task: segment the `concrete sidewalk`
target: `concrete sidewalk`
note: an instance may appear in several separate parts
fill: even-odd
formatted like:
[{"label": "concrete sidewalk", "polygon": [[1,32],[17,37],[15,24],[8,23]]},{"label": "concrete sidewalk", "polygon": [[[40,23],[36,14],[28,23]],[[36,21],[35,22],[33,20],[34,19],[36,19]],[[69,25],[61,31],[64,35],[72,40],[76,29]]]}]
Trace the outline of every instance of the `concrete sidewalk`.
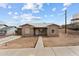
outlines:
[{"label": "concrete sidewalk", "polygon": [[43,41],[42,42],[42,37],[40,35],[38,38],[38,41],[35,48],[44,48]]},{"label": "concrete sidewalk", "polygon": [[79,56],[79,46],[71,46],[67,47],[56,47],[42,48],[37,49],[39,48],[30,48],[16,49],[0,49],[0,56]]}]

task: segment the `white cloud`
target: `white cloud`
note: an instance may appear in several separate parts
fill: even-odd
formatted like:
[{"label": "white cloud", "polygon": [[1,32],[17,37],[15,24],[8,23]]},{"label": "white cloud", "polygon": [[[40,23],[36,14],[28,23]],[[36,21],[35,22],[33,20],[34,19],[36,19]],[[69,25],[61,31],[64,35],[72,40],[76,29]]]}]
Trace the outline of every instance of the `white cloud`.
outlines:
[{"label": "white cloud", "polygon": [[61,10],[64,11],[68,8],[66,7],[65,7]]},{"label": "white cloud", "polygon": [[33,9],[34,5],[32,3],[29,3],[25,4],[22,8],[22,10],[29,9]]},{"label": "white cloud", "polygon": [[22,20],[25,21],[23,20],[27,21],[38,20],[42,19],[40,18],[42,17],[34,16],[31,14],[22,14],[20,15],[15,15],[11,17],[14,19],[21,19],[22,22]]},{"label": "white cloud", "polygon": [[70,3],[65,3],[63,4],[64,8],[62,8],[62,11],[68,10],[66,9],[71,5],[73,4]]},{"label": "white cloud", "polygon": [[27,22],[31,22],[33,20],[40,20],[42,18],[40,17],[34,16],[31,14],[24,14],[20,15],[22,25],[23,24]]},{"label": "white cloud", "polygon": [[56,8],[53,8],[52,11],[56,11]]},{"label": "white cloud", "polygon": [[0,7],[3,8],[7,8],[8,4],[6,3],[0,3]]},{"label": "white cloud", "polygon": [[11,9],[13,7],[10,5],[8,5],[8,8]]},{"label": "white cloud", "polygon": [[18,20],[10,19],[6,19],[9,20],[5,22],[6,25],[11,26],[18,26],[19,25],[17,21]]},{"label": "white cloud", "polygon": [[28,10],[28,9],[32,10],[33,13],[39,13],[40,10],[42,10],[43,4],[41,3],[29,3],[25,4],[22,8],[22,10]]},{"label": "white cloud", "polygon": [[16,12],[13,14],[18,15],[18,13]]},{"label": "white cloud", "polygon": [[12,12],[8,12],[9,15],[12,15]]},{"label": "white cloud", "polygon": [[31,14],[23,14],[19,16],[21,17],[21,18],[28,21],[34,20],[38,19],[36,20],[40,19],[40,17],[34,16]]},{"label": "white cloud", "polygon": [[11,18],[16,19],[18,19],[20,17],[15,15]]},{"label": "white cloud", "polygon": [[62,5],[67,7],[71,5],[71,3],[65,3]]},{"label": "white cloud", "polygon": [[31,14],[24,14],[20,15],[21,19],[28,20],[29,20],[33,17],[32,16]]},{"label": "white cloud", "polygon": [[13,12],[11,11],[7,13],[14,19],[18,19],[19,17],[19,16],[17,12]]},{"label": "white cloud", "polygon": [[17,12],[13,12],[11,11],[7,13],[12,16],[14,17],[12,18],[16,18],[13,16],[17,16],[19,14]]},{"label": "white cloud", "polygon": [[32,10],[32,13],[39,13],[41,11],[37,10]]}]

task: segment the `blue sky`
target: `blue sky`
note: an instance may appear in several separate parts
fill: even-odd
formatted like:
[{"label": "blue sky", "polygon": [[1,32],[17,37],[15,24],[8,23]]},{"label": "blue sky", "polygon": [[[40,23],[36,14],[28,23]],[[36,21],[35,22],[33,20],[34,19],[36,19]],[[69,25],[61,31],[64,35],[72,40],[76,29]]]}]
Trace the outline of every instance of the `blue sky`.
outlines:
[{"label": "blue sky", "polygon": [[67,19],[69,24],[70,22],[70,20],[74,14],[79,13],[79,4],[77,3],[72,3],[74,4],[68,3],[0,3],[0,23],[3,23],[9,25],[16,26],[21,25],[27,23],[51,23],[60,24],[58,25],[64,24],[64,10],[68,9],[67,10],[68,14],[67,12],[68,18]]}]

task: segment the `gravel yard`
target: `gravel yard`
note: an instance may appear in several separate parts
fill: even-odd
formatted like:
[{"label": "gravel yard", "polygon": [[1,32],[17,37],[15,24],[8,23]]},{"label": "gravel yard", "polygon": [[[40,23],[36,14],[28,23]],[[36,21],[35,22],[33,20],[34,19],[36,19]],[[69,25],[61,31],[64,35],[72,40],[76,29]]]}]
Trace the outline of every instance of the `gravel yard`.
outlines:
[{"label": "gravel yard", "polygon": [[21,38],[8,42],[5,44],[1,46],[0,47],[1,48],[9,48],[7,49],[12,48],[34,48],[37,42],[37,37],[21,37]]},{"label": "gravel yard", "polygon": [[64,46],[75,46],[79,45],[79,35],[77,35],[73,34],[75,35],[69,34],[62,33],[64,32],[61,30],[59,36],[60,37],[43,37],[43,43],[45,47],[51,47]]}]

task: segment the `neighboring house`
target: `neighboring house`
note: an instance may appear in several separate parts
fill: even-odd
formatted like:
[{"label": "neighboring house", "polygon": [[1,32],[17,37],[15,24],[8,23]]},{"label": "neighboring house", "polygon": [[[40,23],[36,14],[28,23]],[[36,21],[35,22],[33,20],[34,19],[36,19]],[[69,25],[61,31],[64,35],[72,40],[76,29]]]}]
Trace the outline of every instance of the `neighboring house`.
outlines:
[{"label": "neighboring house", "polygon": [[79,30],[79,13],[77,14],[76,14],[72,17],[71,22],[71,24],[69,24],[68,28],[72,29]]},{"label": "neighboring house", "polygon": [[[76,14],[72,17],[71,22],[71,23],[66,25],[67,28],[73,30],[78,30],[79,32],[79,14]],[[62,28],[65,28],[65,25],[62,25]]]},{"label": "neighboring house", "polygon": [[76,14],[72,17],[71,22],[72,23],[74,23],[79,24],[79,14]]},{"label": "neighboring house", "polygon": [[8,26],[4,24],[0,24],[0,29],[2,29],[3,28]]},{"label": "neighboring house", "polygon": [[21,25],[22,29],[22,35],[25,36],[58,36],[59,35],[59,31],[58,30],[60,26],[56,25],[57,24],[44,23],[30,23],[32,24],[27,24]]},{"label": "neighboring house", "polygon": [[15,26],[7,26],[9,27],[5,27],[1,29],[0,30],[0,35],[8,35],[6,36],[11,35],[15,35],[16,33],[15,34],[16,28]]}]

